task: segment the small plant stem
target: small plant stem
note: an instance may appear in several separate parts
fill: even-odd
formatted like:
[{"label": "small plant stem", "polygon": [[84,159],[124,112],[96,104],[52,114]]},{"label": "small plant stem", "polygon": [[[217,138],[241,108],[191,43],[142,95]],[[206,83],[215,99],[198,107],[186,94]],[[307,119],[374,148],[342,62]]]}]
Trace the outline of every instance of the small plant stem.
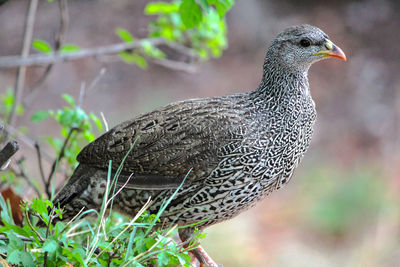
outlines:
[{"label": "small plant stem", "polygon": [[43,168],[43,165],[41,151],[40,147],[37,141],[35,143],[35,149],[37,154],[39,169],[41,176],[43,184],[47,183],[46,182]]},{"label": "small plant stem", "polygon": [[33,232],[37,235],[40,241],[40,242],[44,242],[45,239],[37,232],[35,228],[32,224],[29,217],[28,211],[25,211],[25,215],[29,226]]},{"label": "small plant stem", "polygon": [[70,139],[71,139],[72,135],[78,128],[71,128],[69,131],[67,136],[63,143],[62,147],[58,156],[54,161],[51,168],[49,175],[46,181],[45,182],[45,191],[48,197],[50,198],[51,196],[51,192],[50,188],[51,180],[56,170],[57,164],[59,164],[61,160],[64,156],[65,152],[65,150],[68,144]]}]

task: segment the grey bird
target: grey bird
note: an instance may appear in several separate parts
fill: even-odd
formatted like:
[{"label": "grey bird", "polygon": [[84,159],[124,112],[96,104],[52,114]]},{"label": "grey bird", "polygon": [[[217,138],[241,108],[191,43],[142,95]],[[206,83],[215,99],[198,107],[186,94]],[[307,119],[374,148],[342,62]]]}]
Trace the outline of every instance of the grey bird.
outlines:
[{"label": "grey bird", "polygon": [[[275,190],[280,188],[289,181],[309,146],[316,117],[315,105],[310,93],[307,75],[310,66],[321,59],[333,57],[346,60],[344,53],[329,38],[322,30],[309,24],[289,27],[279,34],[269,47],[263,67],[263,76],[257,89],[250,92],[211,98],[193,99],[173,103],[119,124],[86,146],[77,157],[79,164],[71,178],[55,198],[55,203],[65,207],[66,213],[64,218],[72,218],[82,207],[99,210],[103,201],[109,162],[112,161],[112,172],[116,171],[123,159],[127,155],[117,182],[118,187],[124,187],[114,200],[114,208],[133,217],[151,196],[153,203],[149,208],[150,212],[156,213],[164,200],[170,197],[181,184],[181,188],[161,216],[162,225],[184,225],[198,223],[197,227],[201,230],[208,226],[231,218],[246,210]],[[201,263],[211,266],[216,266],[200,246],[194,253]],[[183,241],[191,238],[194,228],[182,228],[179,233]]]}]

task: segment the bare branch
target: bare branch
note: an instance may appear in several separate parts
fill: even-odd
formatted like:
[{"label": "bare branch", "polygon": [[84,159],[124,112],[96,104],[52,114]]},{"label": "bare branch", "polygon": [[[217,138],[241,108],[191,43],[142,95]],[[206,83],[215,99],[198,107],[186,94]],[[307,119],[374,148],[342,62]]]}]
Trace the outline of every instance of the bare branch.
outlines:
[{"label": "bare branch", "polygon": [[6,145],[0,152],[0,168],[9,161],[10,158],[18,151],[19,147],[18,143],[15,141],[11,141],[6,144]]},{"label": "bare branch", "polygon": [[198,58],[199,56],[197,52],[193,49],[185,46],[178,43],[173,42],[169,42],[165,44],[172,49],[173,49],[180,52],[182,54],[184,54],[192,58]]},{"label": "bare branch", "polygon": [[78,128],[71,128],[63,144],[59,154],[57,158],[54,161],[52,165],[51,170],[47,179],[47,181],[45,181],[45,191],[49,198],[51,197],[51,191],[50,189],[51,179],[53,176],[56,170],[57,164],[59,164],[59,163],[64,156],[65,150],[68,144],[70,139],[71,139],[72,135]]},{"label": "bare branch", "polygon": [[[24,158],[20,158],[11,168],[12,172],[17,176],[22,178],[26,181],[30,188],[32,188],[39,197],[41,194],[37,187],[32,183],[32,178],[27,175],[24,169],[23,163],[25,159]],[[18,169],[16,168],[17,166],[18,168]]]},{"label": "bare branch", "polygon": [[195,65],[188,63],[173,60],[163,59],[151,59],[149,60],[155,64],[168,68],[175,70],[182,71],[190,73],[193,73],[197,71],[197,69]]},{"label": "bare branch", "polygon": [[65,42],[67,29],[68,29],[69,22],[69,18],[67,0],[58,0],[60,15],[60,25],[56,40],[55,46],[56,50],[59,50]]},{"label": "bare branch", "polygon": [[[20,59],[24,59],[28,57],[29,53],[30,46],[32,41],[33,29],[38,3],[38,0],[30,0],[29,6],[26,19],[25,26],[23,41],[23,45]],[[20,103],[21,98],[25,81],[26,68],[22,65],[18,67],[16,79],[16,84],[14,90],[14,101],[8,120],[8,125],[14,125],[15,120],[16,116],[16,111],[17,107]],[[7,133],[5,136],[5,140],[7,140]]]},{"label": "bare branch", "polygon": [[[4,130],[9,134],[15,135],[18,140],[21,141],[26,144],[29,148],[34,149],[35,149],[35,141],[30,138],[22,133],[17,129],[12,126],[8,125],[5,125]],[[53,157],[48,154],[43,152],[43,157],[46,161],[51,162],[53,159]],[[2,123],[0,120],[0,124]]]},{"label": "bare branch", "polygon": [[[65,42],[67,29],[68,29],[69,20],[67,0],[58,0],[60,16],[60,23],[59,30],[56,35],[55,40],[55,51],[59,50]],[[50,74],[53,68],[54,64],[49,64],[43,73],[31,87],[30,85],[31,91],[24,97],[23,102],[25,106],[30,103],[36,94],[38,88],[43,84]]]},{"label": "bare branch", "polygon": [[78,100],[77,106],[80,107],[82,107],[83,102],[85,98],[89,91],[90,91],[95,87],[106,72],[106,68],[102,67],[99,72],[92,81],[88,87],[86,87],[86,83],[84,82],[82,82],[80,90],[80,94]]},{"label": "bare branch", "polygon": [[146,39],[142,39],[138,41],[126,43],[121,43],[89,49],[83,49],[79,51],[74,52],[66,53],[55,52],[47,54],[36,54],[25,58],[18,56],[12,56],[0,57],[0,68],[7,68],[23,66],[28,66],[45,64],[49,64],[59,62],[64,62],[68,61],[75,60],[87,57],[97,57],[103,55],[109,55],[116,54],[123,51],[142,47],[143,43],[150,43],[155,46],[168,43],[164,38],[148,38]]},{"label": "bare branch", "polygon": [[86,92],[88,92],[92,90],[98,83],[99,81],[103,76],[106,72],[106,68],[102,67],[104,68],[101,68],[99,72],[90,84],[86,89]]}]

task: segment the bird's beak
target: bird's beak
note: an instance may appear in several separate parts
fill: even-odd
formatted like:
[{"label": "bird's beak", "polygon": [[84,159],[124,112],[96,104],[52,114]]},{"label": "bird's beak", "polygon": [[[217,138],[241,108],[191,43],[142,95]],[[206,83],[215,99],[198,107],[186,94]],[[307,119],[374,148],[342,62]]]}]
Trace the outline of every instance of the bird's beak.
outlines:
[{"label": "bird's beak", "polygon": [[329,40],[328,39],[325,43],[325,48],[326,46],[327,50],[322,50],[318,52],[313,54],[314,55],[323,55],[323,57],[335,57],[344,60],[345,62],[347,58],[342,50],[332,42]]}]

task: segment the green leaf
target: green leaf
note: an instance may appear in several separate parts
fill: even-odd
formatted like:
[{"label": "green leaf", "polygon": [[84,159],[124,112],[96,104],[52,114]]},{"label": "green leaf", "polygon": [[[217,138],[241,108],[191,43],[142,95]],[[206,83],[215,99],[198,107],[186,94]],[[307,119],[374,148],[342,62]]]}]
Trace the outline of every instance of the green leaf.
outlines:
[{"label": "green leaf", "polygon": [[80,50],[80,48],[76,45],[70,44],[67,44],[63,45],[60,49],[60,53],[65,53],[76,52]]},{"label": "green leaf", "polygon": [[103,127],[102,128],[102,123],[101,121],[95,114],[91,113],[90,112],[89,116],[92,121],[95,122],[96,125],[99,131],[101,131]]},{"label": "green leaf", "polygon": [[76,106],[75,101],[73,97],[67,94],[63,94],[62,96],[65,101],[71,106],[74,107]]},{"label": "green leaf", "polygon": [[179,7],[176,2],[169,3],[163,2],[150,2],[150,3],[146,5],[144,12],[144,13],[148,15],[161,14],[166,14],[178,11]]},{"label": "green leaf", "polygon": [[176,254],[177,259],[178,257],[179,263],[183,266],[187,266],[184,264],[190,265],[191,259],[188,253],[186,252],[185,252],[181,254]]},{"label": "green leaf", "polygon": [[45,252],[53,253],[57,250],[59,246],[58,242],[53,239],[47,239],[43,244],[42,251]]},{"label": "green leaf", "polygon": [[95,140],[95,136],[90,132],[89,131],[85,131],[84,134],[83,133],[85,139],[89,142],[91,142]]},{"label": "green leaf", "polygon": [[11,210],[8,200],[7,203],[1,194],[0,195],[0,217],[2,222],[3,220],[3,223],[13,224],[13,222]]},{"label": "green leaf", "polygon": [[170,256],[164,251],[162,251],[157,254],[158,264],[158,266],[164,266],[168,265],[170,258]]},{"label": "green leaf", "polygon": [[35,40],[34,40],[32,44],[32,47],[36,49],[37,51],[45,53],[51,53],[52,51],[52,49],[50,45],[46,42],[42,40],[37,40],[39,39]]},{"label": "green leaf", "polygon": [[196,0],[183,0],[179,8],[179,11],[182,21],[187,28],[192,28],[196,26],[201,22],[202,18],[202,12],[201,7],[194,1]]},{"label": "green leaf", "polygon": [[45,120],[49,117],[49,115],[48,111],[40,110],[36,112],[35,112],[31,118],[31,121],[36,123],[41,122]]},{"label": "green leaf", "polygon": [[15,250],[14,250],[8,254],[7,258],[7,262],[14,264],[18,266],[23,265],[21,266],[28,267],[33,267],[35,266],[32,255],[25,251]]},{"label": "green leaf", "polygon": [[23,241],[19,238],[18,238],[16,234],[11,230],[6,233],[7,238],[9,239],[9,243],[8,247],[9,251],[14,250],[22,250],[24,247]]},{"label": "green leaf", "polygon": [[32,201],[31,207],[33,210],[42,215],[45,214],[47,215],[48,212],[47,207],[44,200],[36,198]]},{"label": "green leaf", "polygon": [[130,43],[128,42],[133,42],[134,40],[134,38],[130,32],[125,29],[121,28],[117,28],[115,31],[116,33],[119,37],[121,39],[125,42]]},{"label": "green leaf", "polygon": [[225,15],[234,4],[235,3],[234,0],[207,0],[207,3],[210,5],[215,5],[215,7],[220,18],[223,18]]},{"label": "green leaf", "polygon": [[135,64],[141,68],[143,69],[147,68],[147,62],[143,57],[138,55],[138,54],[126,52],[127,51],[122,51],[124,52],[119,53],[119,56],[125,63],[130,64]]}]

